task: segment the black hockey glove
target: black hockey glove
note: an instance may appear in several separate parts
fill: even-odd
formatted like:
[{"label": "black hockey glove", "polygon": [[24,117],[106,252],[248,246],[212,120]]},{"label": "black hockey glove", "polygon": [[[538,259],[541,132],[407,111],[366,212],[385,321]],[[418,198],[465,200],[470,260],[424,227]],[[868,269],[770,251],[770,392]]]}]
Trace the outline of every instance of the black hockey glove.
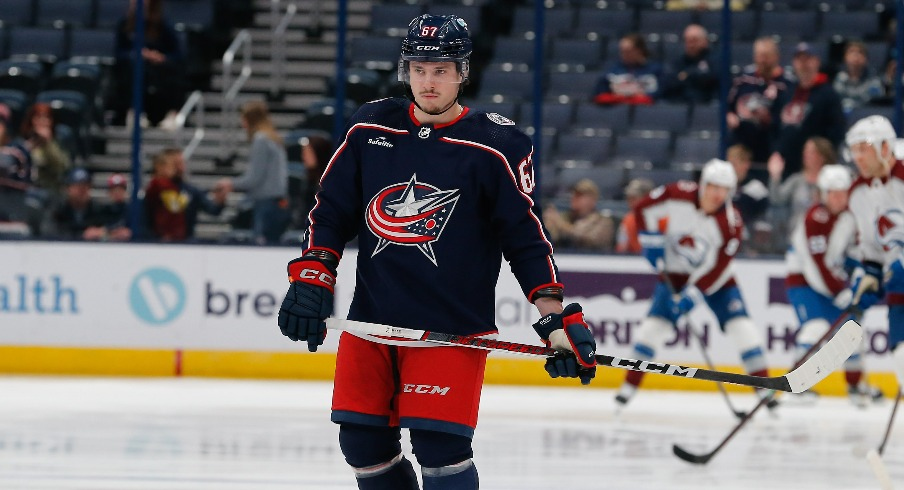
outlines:
[{"label": "black hockey glove", "polygon": [[334,287],[336,275],[335,267],[325,260],[315,256],[307,255],[289,262],[287,266],[290,284],[288,291],[279,311],[278,322],[281,332],[293,341],[307,340],[309,351],[315,352],[326,336],[326,325],[324,320],[332,313],[334,300]]},{"label": "black hockey glove", "polygon": [[532,326],[548,346],[560,352],[556,355],[548,358],[545,366],[546,370],[552,378],[563,377],[580,377],[582,384],[589,384],[596,372],[596,362],[595,355],[596,343],[594,338],[583,318],[581,305],[573,303],[566,306],[562,313],[554,313],[546,315]]}]

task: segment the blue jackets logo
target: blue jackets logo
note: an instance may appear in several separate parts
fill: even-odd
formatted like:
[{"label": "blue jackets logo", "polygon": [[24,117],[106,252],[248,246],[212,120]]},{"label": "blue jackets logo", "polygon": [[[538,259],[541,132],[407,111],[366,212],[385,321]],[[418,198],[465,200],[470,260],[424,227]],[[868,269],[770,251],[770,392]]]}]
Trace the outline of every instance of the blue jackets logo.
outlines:
[{"label": "blue jackets logo", "polygon": [[137,317],[146,323],[153,325],[164,325],[176,319],[183,312],[186,302],[186,288],[180,277],[170,270],[163,268],[151,268],[143,271],[134,278],[129,289],[129,300],[131,309]]}]

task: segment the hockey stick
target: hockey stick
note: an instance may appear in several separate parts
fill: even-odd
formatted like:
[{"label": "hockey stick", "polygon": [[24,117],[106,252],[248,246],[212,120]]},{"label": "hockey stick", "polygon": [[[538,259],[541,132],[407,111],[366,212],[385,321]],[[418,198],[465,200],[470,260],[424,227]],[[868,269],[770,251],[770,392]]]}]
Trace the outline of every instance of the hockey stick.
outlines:
[{"label": "hockey stick", "polygon": [[[798,393],[806,390],[840,367],[861,340],[862,330],[856,322],[850,321],[842,326],[837,335],[830,340],[815,354],[794,370],[778,377],[763,377],[662,363],[623,358],[602,354],[595,355],[598,365],[630,370],[701,380],[726,382],[746,386]],[[386,340],[399,339],[417,340],[432,343],[535,356],[547,357],[555,355],[558,351],[547,347],[476,337],[464,336],[332,318],[327,318],[326,325],[330,329],[381,337]]]},{"label": "hockey stick", "polygon": [[901,388],[899,387],[886,428],[883,438],[878,448],[871,448],[867,450],[863,445],[858,445],[853,448],[854,456],[866,459],[870,467],[880,484],[880,486],[883,490],[892,489],[892,485],[891,478],[884,463],[881,458],[881,456],[889,439],[896,413],[902,394]]},{"label": "hockey stick", "polygon": [[[703,357],[707,365],[710,370],[715,370],[715,366],[710,357],[704,341],[703,335],[695,329],[691,322],[689,312],[683,315],[691,335],[696,339]],[[728,407],[737,418],[742,418],[747,414],[743,411],[737,410],[732,403],[727,391],[722,382],[716,381],[716,384]],[[672,297],[673,303],[678,296],[669,276],[664,270],[660,261],[658,269],[661,276]]]},{"label": "hockey stick", "polygon": [[[693,464],[705,464],[721,450],[753,417],[758,410],[769,403],[773,396],[764,396],[753,408],[722,440],[713,450],[704,454],[692,454],[676,444],[672,445],[673,453],[679,458]],[[859,328],[859,324],[852,320],[848,320],[839,328],[838,333],[833,336],[836,328],[850,316],[850,312],[846,310],[837,318],[833,324],[820,339],[811,346],[794,366],[792,372],[804,366],[814,358],[822,353],[821,344],[826,340],[825,348],[835,341],[849,325],[855,325]],[[848,356],[859,345],[862,335],[862,329],[856,339],[851,340],[852,344],[847,345],[850,349]],[[819,373],[823,378],[829,374],[828,372]],[[839,361],[838,367],[842,365],[846,357]]]}]

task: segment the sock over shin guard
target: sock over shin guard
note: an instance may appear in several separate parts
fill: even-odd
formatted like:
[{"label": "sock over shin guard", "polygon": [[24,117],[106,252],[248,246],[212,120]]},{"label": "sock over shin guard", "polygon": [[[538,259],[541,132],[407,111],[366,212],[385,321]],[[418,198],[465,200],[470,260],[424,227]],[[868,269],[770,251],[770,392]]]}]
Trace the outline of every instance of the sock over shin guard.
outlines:
[{"label": "sock over shin guard", "polygon": [[422,467],[422,474],[424,485],[424,490],[476,490],[479,486],[479,481],[476,467],[471,459],[459,463],[438,468]]},{"label": "sock over shin guard", "polygon": [[418,490],[417,478],[411,463],[401,454],[400,454],[391,460],[377,465],[363,468],[354,468],[359,490]]}]

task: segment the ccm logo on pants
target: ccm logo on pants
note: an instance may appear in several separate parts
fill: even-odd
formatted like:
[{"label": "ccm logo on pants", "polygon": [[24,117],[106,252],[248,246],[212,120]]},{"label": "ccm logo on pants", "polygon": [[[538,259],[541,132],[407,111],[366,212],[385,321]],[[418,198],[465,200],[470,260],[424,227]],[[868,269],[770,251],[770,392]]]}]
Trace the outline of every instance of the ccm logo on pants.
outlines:
[{"label": "ccm logo on pants", "polygon": [[431,385],[407,384],[403,384],[403,392],[408,393],[431,394],[438,394],[442,396],[446,395],[450,389],[450,387],[442,387]]}]

